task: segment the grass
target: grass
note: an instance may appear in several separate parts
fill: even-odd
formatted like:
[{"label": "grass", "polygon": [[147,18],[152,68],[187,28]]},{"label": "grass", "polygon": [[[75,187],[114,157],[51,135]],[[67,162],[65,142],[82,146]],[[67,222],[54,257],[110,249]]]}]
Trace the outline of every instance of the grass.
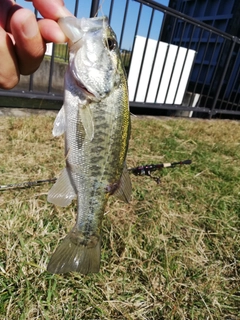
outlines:
[{"label": "grass", "polygon": [[[240,122],[224,120],[157,119],[133,117],[131,138],[128,156],[128,166],[193,159],[192,165],[163,170],[155,174],[161,175],[161,184],[157,185],[151,178],[132,176],[133,188],[133,201],[127,205],[112,197],[108,205],[103,225],[102,256],[101,270],[99,274],[84,276],[79,274],[51,275],[46,272],[46,267],[52,252],[73,224],[75,217],[75,203],[66,208],[59,208],[47,203],[46,197],[51,185],[46,184],[28,189],[0,191],[0,319],[198,319],[214,319],[236,320],[240,318],[240,222]],[[22,118],[0,117],[1,138],[0,156],[1,184],[56,177],[64,166],[62,138],[56,139],[51,136],[53,118],[41,115]]]}]

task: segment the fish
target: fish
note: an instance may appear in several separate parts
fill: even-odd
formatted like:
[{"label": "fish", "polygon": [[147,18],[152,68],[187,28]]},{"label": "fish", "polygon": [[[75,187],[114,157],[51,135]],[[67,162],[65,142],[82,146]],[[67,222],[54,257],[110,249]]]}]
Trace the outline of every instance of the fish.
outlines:
[{"label": "fish", "polygon": [[75,199],[77,199],[77,212],[76,223],[54,252],[47,267],[47,271],[54,274],[58,274],[70,272],[78,272],[82,274],[96,273],[100,271],[101,251],[101,235],[102,221],[109,196],[114,195],[119,199],[129,203],[131,199],[132,186],[126,163],[126,158],[130,134],[130,118],[127,80],[116,36],[109,24],[107,17],[84,18],[78,19],[71,16],[58,19],[59,26],[68,38],[69,54],[69,62],[64,79],[64,100],[63,105],[56,117],[53,128],[53,136],[57,137],[64,134],[65,144],[65,157],[66,165],[56,182],[49,191],[47,200],[57,206],[66,207]]}]

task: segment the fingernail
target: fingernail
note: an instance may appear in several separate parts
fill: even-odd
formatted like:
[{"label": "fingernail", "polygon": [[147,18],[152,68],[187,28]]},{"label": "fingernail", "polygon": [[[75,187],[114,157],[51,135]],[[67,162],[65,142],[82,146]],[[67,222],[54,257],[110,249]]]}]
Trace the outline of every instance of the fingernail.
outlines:
[{"label": "fingernail", "polygon": [[56,13],[56,17],[57,15],[59,19],[61,17],[72,16],[72,13],[69,11],[68,11],[66,7],[58,7],[58,9]]}]

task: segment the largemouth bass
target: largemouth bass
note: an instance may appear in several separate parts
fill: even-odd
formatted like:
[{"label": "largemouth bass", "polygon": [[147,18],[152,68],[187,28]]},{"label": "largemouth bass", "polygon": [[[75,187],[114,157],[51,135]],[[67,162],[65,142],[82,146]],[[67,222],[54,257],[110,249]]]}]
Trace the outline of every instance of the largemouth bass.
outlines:
[{"label": "largemouth bass", "polygon": [[83,19],[78,19],[74,17],[61,18],[58,22],[63,31],[69,39],[69,64],[65,76],[64,103],[54,122],[53,135],[58,136],[65,133],[65,149],[66,167],[48,194],[48,201],[56,205],[63,206],[69,205],[73,199],[77,196],[77,216],[75,225],[56,250],[50,260],[47,270],[52,273],[63,273],[74,271],[84,274],[98,272],[100,267],[101,227],[104,212],[109,196],[113,194],[124,201],[129,202],[131,194],[131,181],[125,163],[130,131],[130,120],[127,82],[115,34],[109,25],[106,17]]}]

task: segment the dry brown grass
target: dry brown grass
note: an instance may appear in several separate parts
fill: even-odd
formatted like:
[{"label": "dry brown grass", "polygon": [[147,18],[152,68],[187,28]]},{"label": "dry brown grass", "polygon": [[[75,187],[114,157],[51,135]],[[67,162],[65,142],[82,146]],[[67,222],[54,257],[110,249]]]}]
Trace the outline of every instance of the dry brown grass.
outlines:
[{"label": "dry brown grass", "polygon": [[[47,203],[46,198],[50,185],[44,185],[32,188],[2,191],[0,195],[0,319],[215,319],[236,320],[240,318],[239,234],[240,190],[240,123],[235,121],[207,120],[133,118],[131,139],[127,165],[131,167],[141,164],[178,161],[190,158],[194,162],[189,166],[161,171],[161,182],[159,186],[147,177],[133,177],[133,199],[131,204],[125,204],[112,197],[108,205],[103,225],[102,260],[100,274],[84,276],[78,274],[52,275],[45,271],[50,256],[59,241],[72,226],[75,218],[75,203],[64,209]],[[22,118],[0,118],[1,137],[0,156],[1,184],[56,177],[64,166],[63,153],[63,138],[56,139],[51,136],[53,117],[33,116]]]}]

